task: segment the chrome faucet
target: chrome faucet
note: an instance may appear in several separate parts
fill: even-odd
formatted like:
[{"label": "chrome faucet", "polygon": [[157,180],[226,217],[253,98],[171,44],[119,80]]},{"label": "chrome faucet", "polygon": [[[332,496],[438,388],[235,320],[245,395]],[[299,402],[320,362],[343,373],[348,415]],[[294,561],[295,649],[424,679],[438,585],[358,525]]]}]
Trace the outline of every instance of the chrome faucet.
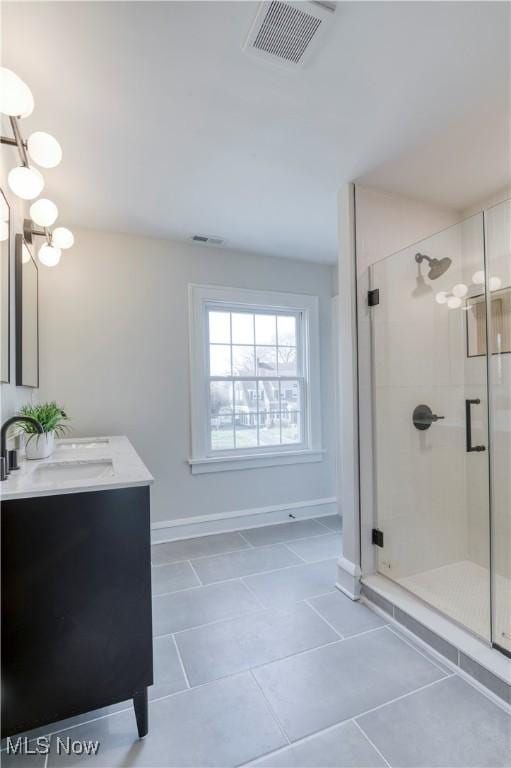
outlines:
[{"label": "chrome faucet", "polygon": [[[33,424],[39,434],[42,434],[44,431],[39,421],[29,416],[23,416],[21,415],[8,418],[2,425],[0,431],[0,481],[6,480],[9,473],[6,446],[6,436],[8,428],[13,424],[22,421]],[[14,459],[14,467],[16,467],[16,462]]]}]

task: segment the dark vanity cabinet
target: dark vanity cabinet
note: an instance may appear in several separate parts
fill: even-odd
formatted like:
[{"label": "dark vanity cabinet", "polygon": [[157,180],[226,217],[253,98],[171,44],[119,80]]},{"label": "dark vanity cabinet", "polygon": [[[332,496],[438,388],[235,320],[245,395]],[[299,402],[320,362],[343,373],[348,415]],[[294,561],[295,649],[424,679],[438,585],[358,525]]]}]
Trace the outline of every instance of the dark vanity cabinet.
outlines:
[{"label": "dark vanity cabinet", "polygon": [[116,489],[44,496],[4,501],[1,509],[2,685],[2,737],[11,735],[126,700],[133,700],[140,735],[147,733],[147,689],[153,682],[149,485]]}]

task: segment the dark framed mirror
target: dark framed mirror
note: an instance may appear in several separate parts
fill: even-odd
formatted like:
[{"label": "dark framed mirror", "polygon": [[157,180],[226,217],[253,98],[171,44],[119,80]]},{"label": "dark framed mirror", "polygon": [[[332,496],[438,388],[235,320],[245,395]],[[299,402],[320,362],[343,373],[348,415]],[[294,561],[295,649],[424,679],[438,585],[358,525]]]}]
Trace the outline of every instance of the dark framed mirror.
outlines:
[{"label": "dark framed mirror", "polygon": [[0,188],[0,383],[8,383],[10,379],[10,207],[2,190]]},{"label": "dark framed mirror", "polygon": [[38,320],[38,269],[29,247],[22,235],[18,234],[16,238],[15,249],[15,292],[16,324],[16,384],[34,388],[39,386],[39,343]]}]

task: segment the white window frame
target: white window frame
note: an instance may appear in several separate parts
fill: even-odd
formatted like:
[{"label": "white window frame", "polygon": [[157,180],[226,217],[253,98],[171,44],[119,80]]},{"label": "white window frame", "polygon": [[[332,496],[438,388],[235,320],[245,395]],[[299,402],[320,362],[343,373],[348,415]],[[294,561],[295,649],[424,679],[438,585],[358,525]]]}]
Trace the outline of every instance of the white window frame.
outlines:
[{"label": "white window frame", "polygon": [[[190,385],[191,391],[191,456],[188,460],[193,474],[321,461],[324,453],[321,440],[320,372],[318,296],[191,284],[189,290]],[[303,391],[302,443],[285,445],[213,451],[210,446],[209,384],[209,348],[208,311],[212,309],[223,311],[241,311],[300,314],[300,321],[297,325],[297,333],[303,335],[297,339],[297,350],[301,349],[304,358],[302,364],[304,384]]]}]

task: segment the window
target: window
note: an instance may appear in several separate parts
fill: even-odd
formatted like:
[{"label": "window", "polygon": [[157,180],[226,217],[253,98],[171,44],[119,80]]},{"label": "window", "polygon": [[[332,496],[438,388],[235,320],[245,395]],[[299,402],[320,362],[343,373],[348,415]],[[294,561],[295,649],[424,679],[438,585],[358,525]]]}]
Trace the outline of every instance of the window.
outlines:
[{"label": "window", "polygon": [[317,347],[317,301],[316,297],[191,285],[190,292],[192,407],[192,471],[200,472],[321,459],[318,392],[319,378],[319,359]]}]

